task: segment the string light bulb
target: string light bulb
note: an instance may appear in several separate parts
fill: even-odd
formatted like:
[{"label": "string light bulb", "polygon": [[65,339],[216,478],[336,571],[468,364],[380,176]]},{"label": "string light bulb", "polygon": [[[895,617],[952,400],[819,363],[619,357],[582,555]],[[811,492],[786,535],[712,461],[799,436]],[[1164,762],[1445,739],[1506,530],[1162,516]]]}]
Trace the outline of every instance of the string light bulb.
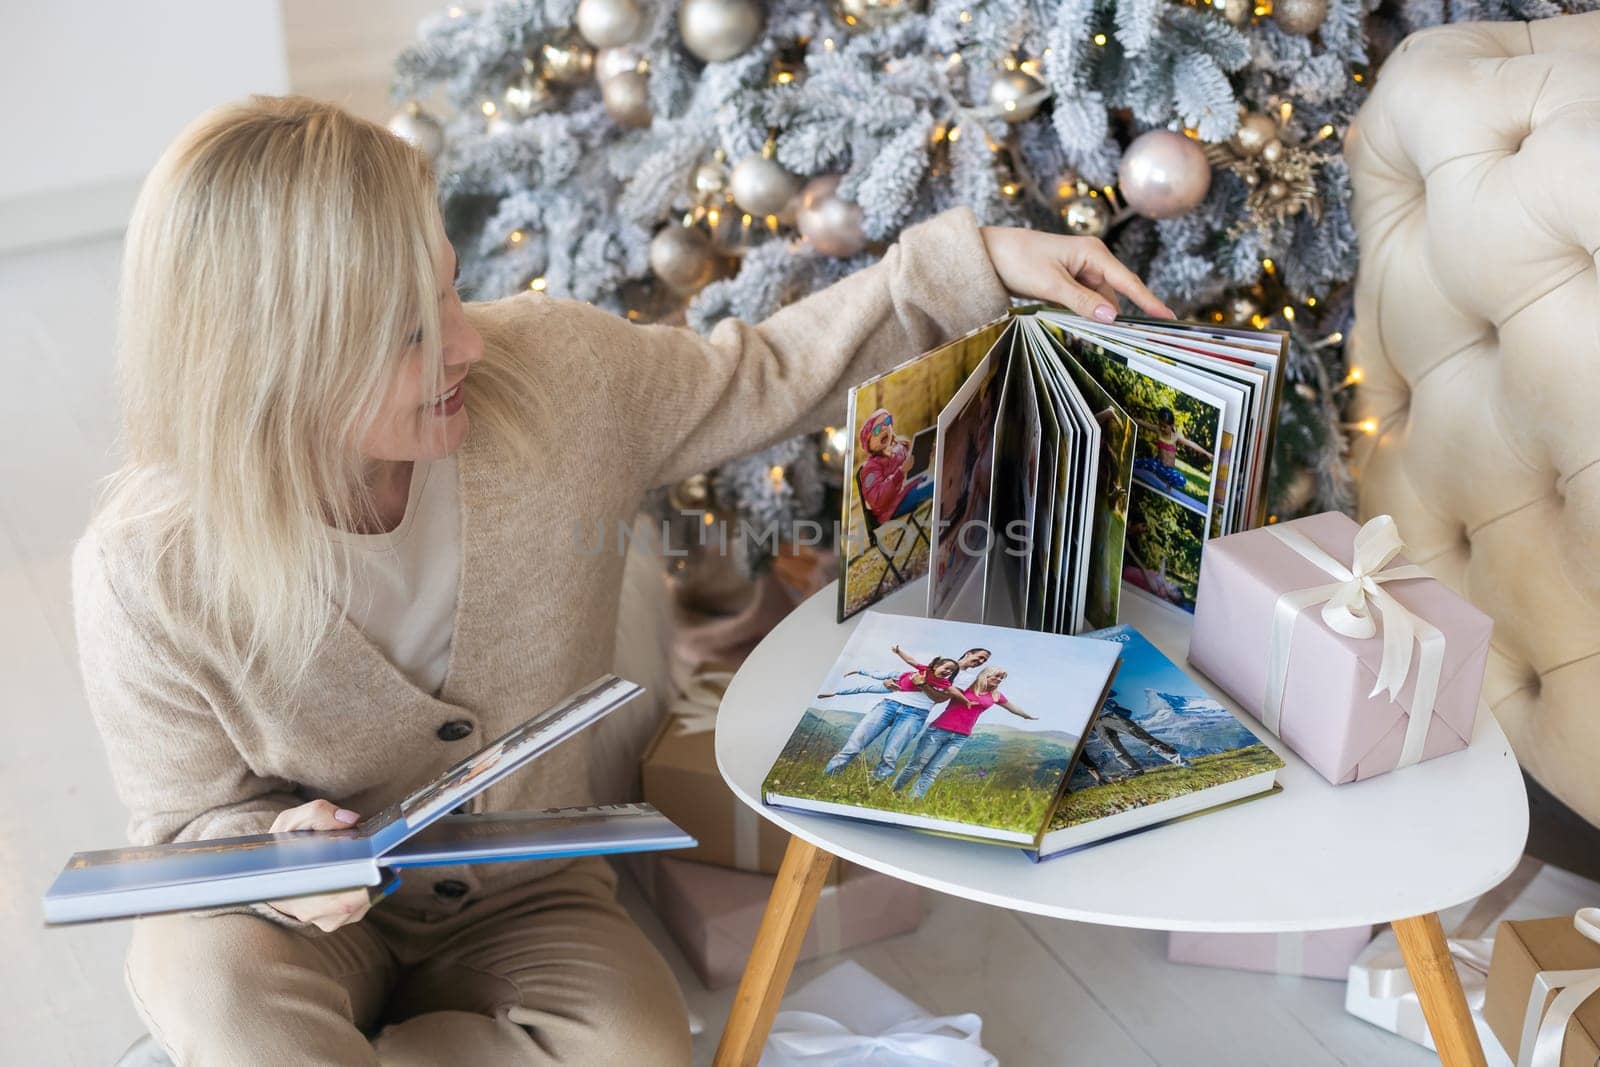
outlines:
[{"label": "string light bulb", "polygon": [[1102,33],[1097,33],[1092,37],[1094,45],[1104,47],[1108,39],[1106,34]]},{"label": "string light bulb", "polygon": [[539,276],[532,279],[529,283],[528,288],[535,292],[542,292],[546,291],[547,285],[547,279],[543,276]]},{"label": "string light bulb", "polygon": [[511,232],[508,239],[510,244],[514,246],[518,245],[525,239],[525,235],[523,231],[519,229]]}]

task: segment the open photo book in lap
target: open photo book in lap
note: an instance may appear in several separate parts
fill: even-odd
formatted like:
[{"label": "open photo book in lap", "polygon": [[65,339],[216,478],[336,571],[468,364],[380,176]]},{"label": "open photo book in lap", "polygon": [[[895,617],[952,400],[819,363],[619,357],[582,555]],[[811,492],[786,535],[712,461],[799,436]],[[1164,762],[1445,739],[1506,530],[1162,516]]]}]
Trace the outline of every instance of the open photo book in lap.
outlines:
[{"label": "open photo book in lap", "polygon": [[[926,573],[929,616],[1068,634],[1115,624],[1124,586],[1186,612],[1193,612],[1202,549],[1206,540],[1263,523],[1267,466],[1281,393],[1285,334],[1131,318],[1104,325],[1052,307],[1025,307],[865,382],[850,394],[849,440],[841,524],[840,622]],[[912,447],[931,430],[932,447]]]},{"label": "open photo book in lap", "polygon": [[1115,643],[1014,629],[871,613],[862,619],[807,707],[795,710],[799,720],[764,782],[764,800],[772,806],[879,822],[1017,847],[1037,847],[1117,666],[1119,648]]},{"label": "open photo book in lap", "polygon": [[385,892],[398,882],[394,873],[407,867],[531,859],[692,847],[696,842],[649,805],[631,804],[492,814],[449,814],[488,788],[644,691],[637,684],[607,675],[512,730],[383,811],[346,830],[298,831],[85,852],[74,854],[43,897],[45,923],[56,925],[230,906],[366,887]]}]

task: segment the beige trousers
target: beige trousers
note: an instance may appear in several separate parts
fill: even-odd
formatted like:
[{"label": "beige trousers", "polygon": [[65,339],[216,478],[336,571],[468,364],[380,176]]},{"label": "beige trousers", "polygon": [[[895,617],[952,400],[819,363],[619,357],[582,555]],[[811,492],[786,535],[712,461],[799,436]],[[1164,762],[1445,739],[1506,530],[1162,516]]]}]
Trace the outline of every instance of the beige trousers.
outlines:
[{"label": "beige trousers", "polygon": [[605,861],[590,857],[543,878],[475,902],[456,915],[434,921],[379,904],[361,921],[328,934],[294,929],[245,913],[156,917],[136,922],[126,976],[136,1006],[152,1034],[178,1064],[413,1065],[684,1065],[690,1060],[690,1040],[682,995],[666,963],[614,899],[615,878]]}]

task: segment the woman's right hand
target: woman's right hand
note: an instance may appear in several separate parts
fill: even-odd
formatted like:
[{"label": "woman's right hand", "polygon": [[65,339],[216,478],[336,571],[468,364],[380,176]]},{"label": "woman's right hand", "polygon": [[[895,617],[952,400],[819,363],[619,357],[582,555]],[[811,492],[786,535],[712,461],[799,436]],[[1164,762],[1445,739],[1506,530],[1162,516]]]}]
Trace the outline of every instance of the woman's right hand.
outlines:
[{"label": "woman's right hand", "polygon": [[[325,932],[330,932],[344,925],[359,921],[372,906],[368,890],[362,888],[352,890],[272,901],[267,904],[278,912],[296,920],[314,925]],[[357,823],[360,817],[356,812],[341,808],[327,800],[316,800],[281,812],[268,830],[273,833],[306,830],[347,830]]]}]

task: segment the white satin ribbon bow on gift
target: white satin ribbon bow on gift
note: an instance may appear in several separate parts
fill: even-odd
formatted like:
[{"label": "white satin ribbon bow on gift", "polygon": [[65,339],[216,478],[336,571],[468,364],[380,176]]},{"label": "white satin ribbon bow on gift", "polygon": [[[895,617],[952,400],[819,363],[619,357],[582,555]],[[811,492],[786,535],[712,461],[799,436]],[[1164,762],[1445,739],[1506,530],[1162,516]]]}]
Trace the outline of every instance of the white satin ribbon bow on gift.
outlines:
[{"label": "white satin ribbon bow on gift", "polygon": [[[1485,1001],[1486,980],[1493,948],[1493,938],[1466,938],[1450,937],[1445,942],[1454,963],[1469,1009],[1480,1013]],[[1401,952],[1397,949],[1377,956],[1367,965],[1368,988],[1370,996],[1378,998],[1397,998],[1416,995],[1415,987]]]},{"label": "white satin ribbon bow on gift", "polygon": [[782,1011],[776,1015],[767,1048],[786,1062],[814,1062],[818,1064],[869,1064],[873,1067],[996,1067],[998,1060],[980,1045],[981,1018],[973,1013],[909,1020],[876,1035],[858,1034],[830,1016],[804,1011]]},{"label": "white satin ribbon bow on gift", "polygon": [[[1516,1067],[1558,1067],[1568,1024],[1576,1010],[1592,995],[1600,991],[1600,968],[1589,969],[1541,971],[1535,975],[1525,1015]],[[1574,926],[1581,935],[1600,944],[1600,907],[1578,909],[1574,917]],[[1546,1012],[1545,1005],[1552,991],[1558,991]]]},{"label": "white satin ribbon bow on gift", "polygon": [[[1338,634],[1362,641],[1382,633],[1383,651],[1371,697],[1385,691],[1396,701],[1411,669],[1414,641],[1420,648],[1416,686],[1397,769],[1420,762],[1437,694],[1445,650],[1445,637],[1436,627],[1407,610],[1381,587],[1386,582],[1432,577],[1415,564],[1384,568],[1405,547],[1393,518],[1382,514],[1366,522],[1355,535],[1352,565],[1346,566],[1296,530],[1279,525],[1266,528],[1282,542],[1335,579],[1332,583],[1282,594],[1276,601],[1267,665],[1267,690],[1260,722],[1275,736],[1279,736],[1294,622],[1301,611],[1320,603],[1323,621]],[[1373,609],[1381,614],[1381,627]]]}]

